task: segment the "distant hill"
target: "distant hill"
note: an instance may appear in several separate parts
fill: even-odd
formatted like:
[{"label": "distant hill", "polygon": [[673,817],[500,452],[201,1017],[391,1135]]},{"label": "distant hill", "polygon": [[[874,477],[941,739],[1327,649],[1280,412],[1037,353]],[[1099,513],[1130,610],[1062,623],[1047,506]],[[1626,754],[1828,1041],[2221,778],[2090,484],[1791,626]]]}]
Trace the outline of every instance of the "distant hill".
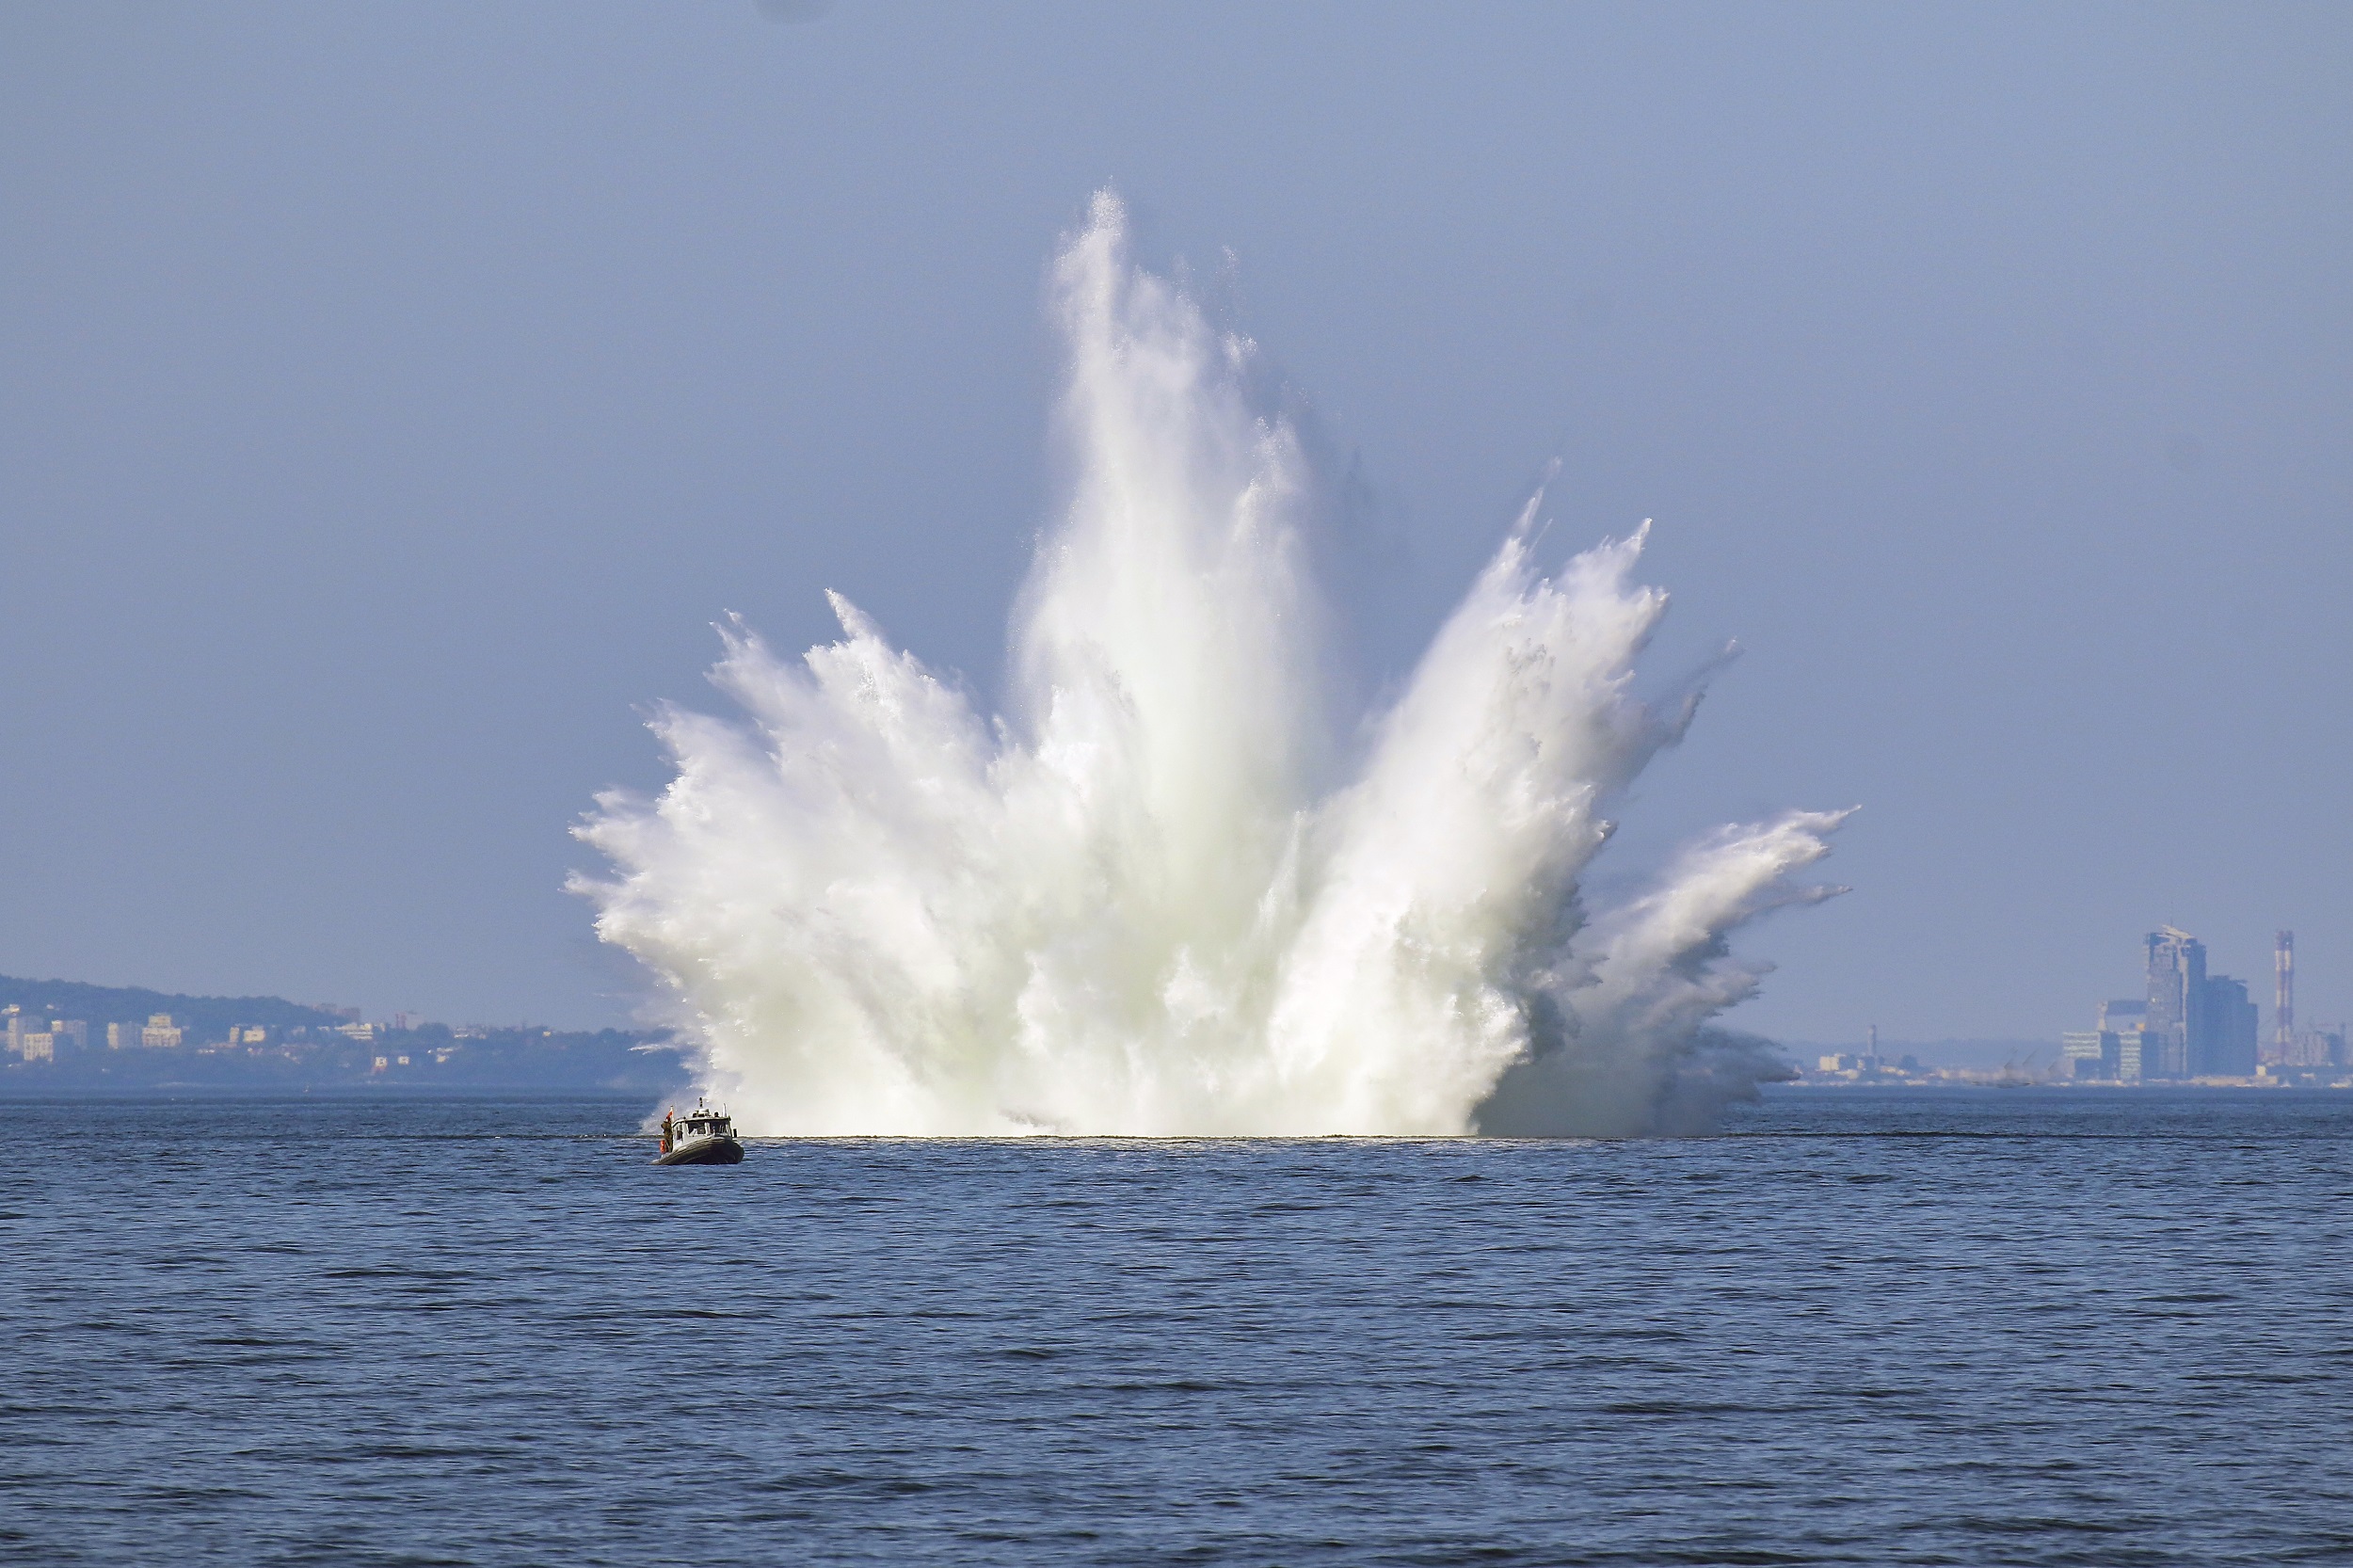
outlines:
[{"label": "distant hill", "polygon": [[[684,1051],[662,1032],[622,1031],[564,1032],[528,1027],[456,1029],[421,1021],[400,1029],[349,1026],[344,1014],[271,997],[203,997],[137,988],[0,977],[0,1005],[13,1003],[42,1019],[79,1019],[89,1026],[83,1041],[59,1038],[46,1058],[22,1059],[0,1052],[0,1098],[63,1094],[173,1091],[274,1093],[365,1089],[396,1092],[439,1091],[615,1092],[652,1096],[677,1092],[690,1080]],[[107,1022],[141,1023],[158,1012],[171,1015],[184,1031],[180,1047],[111,1047],[104,1042]],[[266,1032],[261,1039],[227,1039],[232,1027]]]},{"label": "distant hill", "polygon": [[110,987],[68,981],[26,979],[0,976],[0,1007],[14,1002],[29,1014],[39,1012],[53,1017],[85,1020],[98,1035],[108,1022],[141,1023],[153,1014],[169,1013],[189,1031],[190,1040],[220,1038],[232,1025],[257,1026],[280,1031],[296,1028],[331,1028],[347,1021],[344,1016],[320,1007],[303,1005],[275,997],[223,998],[164,993],[138,987]]}]

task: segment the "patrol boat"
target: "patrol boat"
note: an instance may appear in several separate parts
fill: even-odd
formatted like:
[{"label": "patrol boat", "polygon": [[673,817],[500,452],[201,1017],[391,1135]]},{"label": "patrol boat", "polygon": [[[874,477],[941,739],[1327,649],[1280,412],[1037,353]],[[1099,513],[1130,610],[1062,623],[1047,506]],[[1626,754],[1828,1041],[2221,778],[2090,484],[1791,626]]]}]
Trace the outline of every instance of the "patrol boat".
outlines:
[{"label": "patrol boat", "polygon": [[663,1165],[740,1163],[744,1158],[744,1147],[734,1133],[730,1116],[706,1106],[698,1096],[696,1110],[681,1117],[666,1110],[661,1128],[660,1152],[655,1163]]}]

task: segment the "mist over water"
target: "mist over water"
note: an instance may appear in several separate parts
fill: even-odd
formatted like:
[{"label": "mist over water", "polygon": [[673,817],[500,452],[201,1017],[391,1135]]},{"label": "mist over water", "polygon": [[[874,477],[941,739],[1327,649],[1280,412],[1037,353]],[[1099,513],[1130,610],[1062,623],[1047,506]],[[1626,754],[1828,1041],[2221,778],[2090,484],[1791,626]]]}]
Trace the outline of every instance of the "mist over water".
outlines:
[{"label": "mist over water", "polygon": [[1105,194],[1056,261],[1052,300],[1069,349],[1062,424],[1072,465],[1068,511],[1043,539],[1013,622],[1012,713],[992,719],[835,594],[842,639],[787,661],[735,622],[712,679],[744,711],[735,723],[669,707],[652,724],[678,773],[658,800],[608,792],[578,831],[613,867],[574,886],[595,903],[600,936],[634,954],[663,981],[669,1018],[699,1043],[702,1076],[754,1134],[1623,1134],[1696,1129],[1772,1068],[1768,1048],[1710,1023],[1754,990],[1763,967],[1732,958],[1729,936],[1768,910],[1836,891],[1798,883],[1844,813],[1801,811],[1722,829],[1686,849],[1639,895],[1607,906],[1580,898],[1578,880],[1608,837],[1607,806],[1691,721],[1697,689],[1662,707],[1636,698],[1633,668],[1667,601],[1635,580],[1642,536],[1605,542],[1546,576],[1532,556],[1533,501],[1391,702],[1370,716],[1345,712],[1327,682],[1327,615],[1311,578],[1319,483],[1297,428],[1260,394],[1251,344],[1215,329],[1180,288],[1129,262],[1120,204]]}]

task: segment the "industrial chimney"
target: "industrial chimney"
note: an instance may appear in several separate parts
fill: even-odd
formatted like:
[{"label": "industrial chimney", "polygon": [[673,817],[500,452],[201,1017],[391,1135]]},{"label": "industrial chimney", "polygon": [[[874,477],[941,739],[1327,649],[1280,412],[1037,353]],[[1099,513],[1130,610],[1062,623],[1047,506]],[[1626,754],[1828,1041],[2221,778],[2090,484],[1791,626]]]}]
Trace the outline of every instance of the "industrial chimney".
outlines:
[{"label": "industrial chimney", "polygon": [[2282,929],[2277,933],[2275,943],[2275,1028],[2270,1059],[2283,1064],[2293,1059],[2294,1051],[2294,933]]}]

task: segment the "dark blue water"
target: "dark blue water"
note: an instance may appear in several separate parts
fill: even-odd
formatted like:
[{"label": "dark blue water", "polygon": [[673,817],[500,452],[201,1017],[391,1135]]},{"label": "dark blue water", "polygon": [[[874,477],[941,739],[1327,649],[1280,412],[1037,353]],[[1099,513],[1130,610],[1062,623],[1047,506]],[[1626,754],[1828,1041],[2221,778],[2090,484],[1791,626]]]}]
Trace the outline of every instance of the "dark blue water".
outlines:
[{"label": "dark blue water", "polygon": [[48,1563],[2281,1563],[2353,1558],[2353,1094],[1789,1093],[1740,1116],[1729,1137],[1644,1144],[854,1142],[757,1145],[740,1168],[656,1169],[622,1102],[99,1102],[15,1105],[0,1172],[0,1558]]}]

